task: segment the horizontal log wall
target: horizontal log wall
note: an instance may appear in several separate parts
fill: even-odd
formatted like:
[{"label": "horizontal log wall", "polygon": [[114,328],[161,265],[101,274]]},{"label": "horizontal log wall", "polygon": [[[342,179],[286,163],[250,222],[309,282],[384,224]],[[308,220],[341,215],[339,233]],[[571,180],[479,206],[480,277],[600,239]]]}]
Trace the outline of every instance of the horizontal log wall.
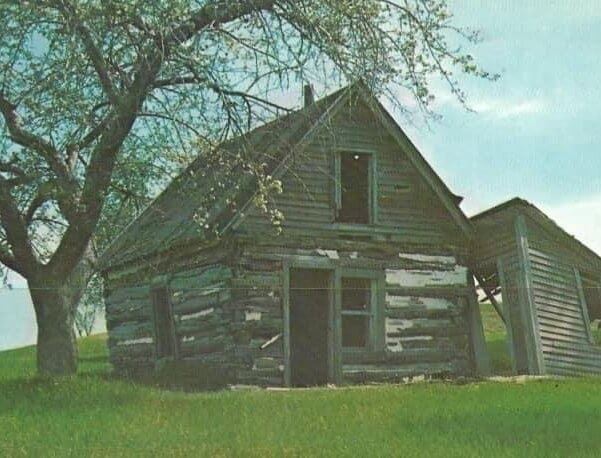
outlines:
[{"label": "horizontal log wall", "polygon": [[227,267],[219,265],[213,265],[174,274],[169,283],[179,360],[193,360],[200,363],[217,364],[221,370],[226,371],[230,368],[230,354],[233,349],[233,339],[228,329],[229,323],[223,306],[231,301],[230,283],[232,276],[231,270]]},{"label": "horizontal log wall", "polygon": [[105,286],[105,298],[106,316],[108,335],[109,359],[116,372],[120,373],[127,372],[148,372],[154,367],[154,331],[152,321],[152,308],[150,294],[150,288],[148,284],[113,285],[109,282]]},{"label": "horizontal log wall", "polygon": [[235,349],[236,383],[266,386],[282,386],[284,382],[284,357],[282,300],[283,274],[281,261],[265,256],[244,252],[234,265],[235,276],[232,281],[232,301],[225,306],[230,324],[230,329],[235,341]]},{"label": "horizontal log wall", "polygon": [[386,286],[385,303],[380,305],[384,312],[384,348],[376,352],[353,353],[343,354],[343,376],[345,381],[394,381],[421,375],[466,375],[473,370],[467,321],[467,269],[457,264],[453,257],[399,254],[399,258],[409,263],[400,269],[398,263],[385,269]]},{"label": "horizontal log wall", "polygon": [[268,244],[264,242],[246,246],[244,250],[232,281],[234,321],[240,330],[237,334],[237,351],[240,356],[239,382],[266,385],[283,384],[284,369],[282,303],[282,268],[285,261],[293,265],[298,263],[374,270],[387,276],[385,302],[377,305],[384,313],[381,332],[384,336],[385,347],[368,351],[342,352],[342,381],[346,383],[384,381],[394,381],[420,375],[464,375],[472,372],[468,326],[466,322],[467,268],[458,265],[455,257],[398,253],[392,253],[389,248],[378,251],[373,246],[365,251],[339,248],[304,249]]},{"label": "horizontal log wall", "polygon": [[[161,258],[153,257],[110,273],[109,301],[119,304],[110,294],[121,294],[130,288],[144,288],[138,303],[144,313],[131,320],[122,318],[107,306],[107,313],[114,326],[123,328],[113,335],[138,336],[143,340],[136,343],[140,360],[152,365],[154,347],[149,280],[160,274],[169,275],[179,355],[181,359],[216,360],[231,369],[238,383],[280,385],[284,383],[283,309],[284,261],[296,262],[327,261],[333,266],[367,269],[387,274],[386,303],[379,305],[385,313],[381,331],[390,344],[366,355],[351,355],[343,361],[344,381],[391,379],[428,373],[467,374],[470,357],[465,312],[467,291],[465,261],[468,250],[467,241],[447,210],[390,136],[382,128],[363,104],[356,104],[352,110],[329,121],[305,149],[295,157],[290,170],[283,178],[283,193],[275,198],[275,207],[284,213],[283,231],[274,239],[272,223],[257,209],[247,209],[246,217],[222,245],[203,251],[196,244],[181,245]],[[334,224],[333,185],[333,151],[370,151],[376,156],[378,220],[376,224],[361,228]],[[125,344],[110,346],[124,355],[117,362],[123,367],[134,360]],[[230,243],[241,250],[226,247]]]},{"label": "horizontal log wall", "polygon": [[[210,264],[166,275],[157,286],[168,286],[172,308],[178,359],[191,360],[206,363],[218,363],[226,368],[233,349],[233,340],[227,327],[229,323],[224,315],[222,304],[231,302],[229,283],[231,276],[231,269],[223,266]],[[144,282],[128,283],[115,275],[112,281],[107,281],[105,299],[110,361],[117,373],[151,371],[155,365],[155,338],[151,292],[152,278]]]}]

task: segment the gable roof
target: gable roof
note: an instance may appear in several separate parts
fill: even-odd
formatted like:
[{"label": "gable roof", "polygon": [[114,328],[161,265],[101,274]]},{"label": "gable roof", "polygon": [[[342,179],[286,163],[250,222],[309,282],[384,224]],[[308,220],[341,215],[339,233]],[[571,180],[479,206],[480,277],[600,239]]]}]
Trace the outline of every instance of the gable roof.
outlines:
[{"label": "gable roof", "polygon": [[[392,117],[362,82],[357,82],[333,93],[300,110],[294,111],[222,144],[218,148],[225,151],[234,152],[244,149],[250,151],[267,164],[266,172],[278,178],[286,172],[292,152],[302,147],[314,131],[338,110],[351,94],[356,94],[364,100],[398,144],[441,201],[455,222],[468,237],[472,235],[471,223],[459,207],[460,197],[452,193],[419,152]],[[238,170],[235,176],[219,162],[211,164],[206,153],[202,153],[120,234],[101,256],[100,269],[107,270],[131,261],[157,253],[190,240],[199,240],[207,237],[196,219],[196,214],[203,198],[220,182],[227,181],[240,183],[244,174],[243,170]],[[243,217],[244,209],[251,204],[254,193],[251,182],[236,185],[232,193],[218,198],[208,213],[206,223],[220,228],[221,235]],[[238,200],[243,211],[231,213],[225,200]]]},{"label": "gable roof", "polygon": [[474,224],[477,234],[480,225],[497,218],[509,217],[513,214],[518,213],[524,214],[536,222],[554,237],[556,241],[560,243],[568,249],[582,256],[587,259],[598,267],[601,267],[601,257],[595,252],[575,237],[567,232],[552,219],[537,207],[531,203],[519,197],[516,197],[475,215],[470,218]]}]

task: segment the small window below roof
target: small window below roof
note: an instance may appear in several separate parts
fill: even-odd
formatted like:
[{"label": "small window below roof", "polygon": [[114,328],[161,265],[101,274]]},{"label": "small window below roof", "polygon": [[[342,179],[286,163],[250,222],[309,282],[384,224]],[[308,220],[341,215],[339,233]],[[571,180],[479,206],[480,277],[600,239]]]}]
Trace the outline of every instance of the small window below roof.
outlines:
[{"label": "small window below roof", "polygon": [[586,272],[582,272],[581,275],[582,288],[586,304],[585,317],[588,318],[588,322],[591,339],[596,344],[601,345],[601,279],[597,280],[595,276]]},{"label": "small window below roof", "polygon": [[372,223],[374,210],[373,206],[374,184],[373,176],[374,164],[372,154],[347,152],[341,152],[336,156],[336,222],[356,224],[367,224]]}]

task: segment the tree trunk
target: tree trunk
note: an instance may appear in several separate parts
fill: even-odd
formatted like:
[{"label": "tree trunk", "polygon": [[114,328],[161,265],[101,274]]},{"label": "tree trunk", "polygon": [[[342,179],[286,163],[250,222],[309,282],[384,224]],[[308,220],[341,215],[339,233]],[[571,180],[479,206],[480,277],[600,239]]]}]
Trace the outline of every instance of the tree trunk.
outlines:
[{"label": "tree trunk", "polygon": [[67,279],[55,279],[49,271],[38,277],[28,279],[28,284],[36,315],[38,329],[37,352],[37,367],[39,375],[50,376],[62,376],[74,374],[77,370],[78,356],[75,323],[75,317],[78,305],[93,273],[93,258],[88,248],[87,255],[70,274]]},{"label": "tree trunk", "polygon": [[63,288],[55,284],[53,288],[48,283],[40,282],[43,286],[38,283],[29,281],[29,287],[36,314],[38,328],[37,351],[37,364],[38,374],[46,376],[63,376],[73,374],[77,371],[77,347],[74,323],[74,310],[77,304],[72,304],[70,295],[65,293]]}]

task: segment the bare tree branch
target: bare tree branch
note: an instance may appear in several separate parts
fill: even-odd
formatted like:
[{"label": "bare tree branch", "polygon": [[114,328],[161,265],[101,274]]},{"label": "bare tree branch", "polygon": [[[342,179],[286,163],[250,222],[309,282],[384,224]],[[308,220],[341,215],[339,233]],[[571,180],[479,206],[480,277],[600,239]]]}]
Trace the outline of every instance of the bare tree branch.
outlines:
[{"label": "bare tree branch", "polygon": [[3,93],[0,93],[0,111],[3,116],[11,138],[14,142],[24,147],[32,150],[43,156],[51,167],[56,170],[66,170],[60,160],[58,152],[50,142],[26,130],[23,126],[15,106],[6,99]]},{"label": "bare tree branch", "polygon": [[[5,179],[0,178],[0,224],[4,230],[8,244],[11,248],[14,258],[8,257],[8,261],[18,272],[26,274],[32,274],[38,266],[38,261],[34,253],[28,234],[25,222],[11,194]],[[5,252],[4,257],[9,255]]]}]

